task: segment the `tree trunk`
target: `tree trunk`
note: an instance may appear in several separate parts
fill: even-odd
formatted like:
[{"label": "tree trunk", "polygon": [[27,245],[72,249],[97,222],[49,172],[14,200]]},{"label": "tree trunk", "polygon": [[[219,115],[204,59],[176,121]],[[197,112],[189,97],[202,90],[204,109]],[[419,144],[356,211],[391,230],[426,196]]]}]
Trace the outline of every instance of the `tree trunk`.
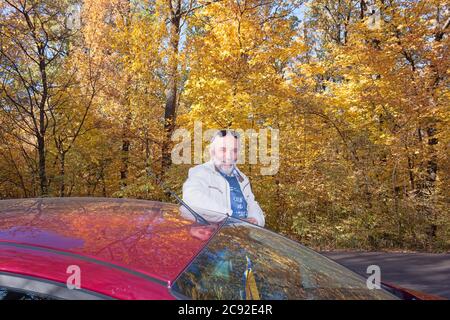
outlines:
[{"label": "tree trunk", "polygon": [[39,102],[39,129],[37,133],[38,146],[39,160],[39,169],[40,187],[41,195],[46,196],[48,193],[48,183],[46,173],[46,163],[45,152],[46,154],[45,136],[47,127],[46,124],[46,112],[45,108],[48,97],[48,83],[46,65],[45,45],[39,42],[36,43],[37,50],[39,57],[39,68],[42,84],[42,94],[41,98]]},{"label": "tree trunk", "polygon": [[122,191],[127,185],[128,174],[129,162],[129,153],[131,141],[130,140],[131,113],[131,110],[128,110],[123,126],[122,136],[121,159],[122,165],[121,163],[120,176],[120,187]]},{"label": "tree trunk", "polygon": [[65,195],[65,154],[64,152],[60,154],[60,171],[59,173],[61,181],[60,184],[59,196],[62,197],[66,196]]},{"label": "tree trunk", "polygon": [[[127,181],[128,177],[129,161],[129,152],[131,143],[130,138],[130,132],[132,116],[131,105],[132,76],[128,67],[124,70],[126,74],[126,84],[124,102],[126,109],[125,119],[123,123],[122,132],[121,162],[120,175],[120,189],[124,190],[128,183]],[[131,4],[129,0],[125,1],[125,24],[128,32],[130,31],[131,21]],[[127,50],[126,54],[129,58],[131,54],[128,49],[130,46],[128,41],[126,41]]]},{"label": "tree trunk", "polygon": [[180,31],[181,9],[181,0],[176,0],[175,8],[172,8],[172,0],[169,0],[169,4],[171,9],[170,16],[170,49],[171,49],[168,67],[168,87],[166,93],[166,100],[164,118],[164,138],[162,148],[162,174],[171,166],[171,137],[175,128],[178,87],[178,56]]},{"label": "tree trunk", "polygon": [[39,175],[40,195],[44,196],[48,194],[47,182],[46,169],[45,148],[45,142],[44,137],[40,136],[38,136],[37,143],[38,141],[38,145],[39,167]]}]

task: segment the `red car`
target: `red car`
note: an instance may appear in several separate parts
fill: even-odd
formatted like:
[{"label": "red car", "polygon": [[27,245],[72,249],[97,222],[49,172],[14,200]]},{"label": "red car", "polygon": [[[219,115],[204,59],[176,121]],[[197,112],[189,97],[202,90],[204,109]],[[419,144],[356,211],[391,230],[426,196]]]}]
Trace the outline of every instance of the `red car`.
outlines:
[{"label": "red car", "polygon": [[369,299],[428,298],[410,293],[393,286],[369,290],[364,278],[323,256],[293,241],[270,231],[230,217],[218,224],[207,224],[190,219],[181,214],[178,205],[142,200],[99,198],[41,198],[37,199],[0,200],[0,300],[5,299]]}]

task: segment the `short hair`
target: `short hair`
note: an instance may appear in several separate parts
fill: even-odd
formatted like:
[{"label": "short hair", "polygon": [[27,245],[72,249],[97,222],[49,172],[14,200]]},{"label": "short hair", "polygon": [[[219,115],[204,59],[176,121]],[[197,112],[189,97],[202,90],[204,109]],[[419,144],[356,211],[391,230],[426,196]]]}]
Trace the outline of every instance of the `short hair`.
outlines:
[{"label": "short hair", "polygon": [[237,132],[233,130],[228,129],[225,129],[221,130],[217,130],[210,140],[209,149],[210,156],[212,157],[212,153],[216,142],[218,137],[223,138],[227,136],[232,136],[237,140],[238,144],[238,150],[240,149],[241,145],[240,138],[240,134]]}]

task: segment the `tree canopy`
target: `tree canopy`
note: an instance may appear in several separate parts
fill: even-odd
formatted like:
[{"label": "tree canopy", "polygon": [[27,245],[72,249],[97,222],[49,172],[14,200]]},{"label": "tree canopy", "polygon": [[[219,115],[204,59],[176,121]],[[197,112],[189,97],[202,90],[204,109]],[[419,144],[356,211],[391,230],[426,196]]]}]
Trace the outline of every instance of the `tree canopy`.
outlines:
[{"label": "tree canopy", "polygon": [[448,250],[450,246],[450,151],[449,51],[450,7],[442,0],[73,0],[3,0],[0,6],[0,198],[51,196],[89,196],[124,197],[172,201],[146,173],[148,169],[178,193],[191,165],[172,163],[170,156],[174,143],[171,138],[177,127],[193,131],[196,120],[202,122],[203,129],[232,127],[247,130],[277,129],[279,133],[279,169],[274,175],[261,174],[262,163],[245,163],[240,167],[249,176],[256,198],[265,212],[268,227],[316,248],[372,248],[426,250]]}]

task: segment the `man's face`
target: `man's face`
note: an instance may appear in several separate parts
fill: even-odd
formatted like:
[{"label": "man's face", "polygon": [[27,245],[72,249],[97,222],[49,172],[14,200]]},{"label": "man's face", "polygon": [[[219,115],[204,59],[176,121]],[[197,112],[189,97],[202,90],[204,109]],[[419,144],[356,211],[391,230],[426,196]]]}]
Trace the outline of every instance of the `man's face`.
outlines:
[{"label": "man's face", "polygon": [[212,154],[213,161],[217,168],[226,174],[230,174],[234,166],[237,161],[238,155],[238,140],[234,136],[229,134],[223,137],[216,137],[214,143]]}]

